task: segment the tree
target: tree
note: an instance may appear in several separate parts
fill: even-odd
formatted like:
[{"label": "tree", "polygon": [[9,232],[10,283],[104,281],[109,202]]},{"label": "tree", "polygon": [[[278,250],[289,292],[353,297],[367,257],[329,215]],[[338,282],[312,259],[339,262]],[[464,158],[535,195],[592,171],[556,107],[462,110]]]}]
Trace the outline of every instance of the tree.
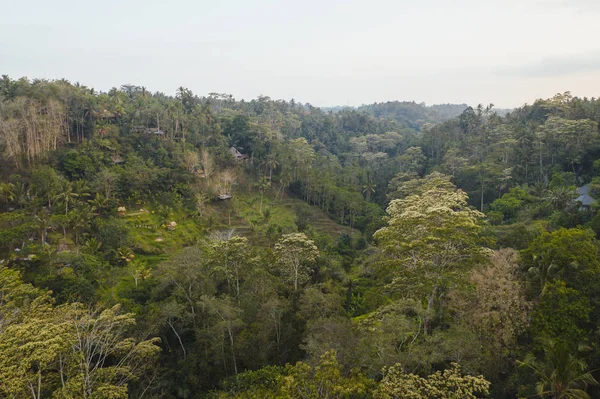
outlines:
[{"label": "tree", "polygon": [[215,354],[219,352],[223,355],[223,361],[226,373],[227,371],[226,361],[224,355],[224,346],[226,341],[231,354],[231,363],[235,374],[238,374],[238,370],[236,352],[236,339],[237,333],[241,330],[244,325],[243,321],[240,316],[241,311],[231,300],[229,297],[217,298],[204,295],[201,299],[200,304],[204,312],[215,319],[212,322],[212,328],[218,341],[217,347],[221,350],[215,351]]},{"label": "tree", "polygon": [[69,214],[69,219],[75,233],[75,244],[79,243],[79,239],[81,235],[84,235],[87,228],[91,223],[92,219],[93,219],[96,208],[92,206],[86,204],[82,204],[75,207]]},{"label": "tree", "polygon": [[111,194],[117,186],[118,179],[118,175],[110,169],[106,168],[100,171],[96,177],[96,183],[99,189],[103,192],[104,198],[109,199],[111,198]]},{"label": "tree", "polygon": [[134,279],[135,285],[137,287],[140,280],[144,281],[152,276],[152,270],[147,266],[146,262],[134,260],[134,261],[129,263],[128,268],[129,272]]},{"label": "tree", "polygon": [[80,194],[76,191],[73,183],[69,181],[65,181],[62,188],[61,192],[54,196],[54,200],[63,201],[65,208],[65,215],[67,215],[69,210],[69,205],[74,203],[80,198]]},{"label": "tree", "polygon": [[309,280],[311,272],[310,266],[314,263],[319,255],[318,249],[310,239],[303,233],[284,234],[276,245],[274,250],[278,263],[278,269],[283,279],[294,287],[294,291],[298,290],[298,286],[305,283]]},{"label": "tree", "polygon": [[365,185],[363,187],[363,192],[365,196],[366,201],[369,201],[371,197],[376,191],[376,184],[373,180],[371,175],[367,173],[367,181]]},{"label": "tree", "polygon": [[292,181],[292,177],[290,173],[286,170],[284,170],[281,174],[279,180],[280,184],[280,188],[279,189],[281,193],[280,200],[283,199],[284,194],[285,192],[285,188],[289,186],[289,185]]},{"label": "tree", "polygon": [[167,261],[163,262],[156,268],[155,275],[158,280],[158,292],[164,291],[169,292],[171,296],[181,302],[186,303],[192,323],[196,324],[198,302],[203,295],[209,295],[215,293],[215,287],[214,270],[212,270],[206,256],[208,248],[195,246],[193,247],[187,247],[170,257]]},{"label": "tree", "polygon": [[374,236],[386,257],[381,266],[391,271],[393,280],[388,288],[401,291],[420,299],[426,298],[429,315],[425,321],[425,332],[431,333],[431,324],[436,305],[441,310],[444,297],[449,288],[459,286],[467,281],[466,273],[486,252],[480,244],[478,236],[481,229],[482,214],[469,208],[467,204],[467,195],[449,183],[449,177],[438,173],[434,173],[416,182],[414,193],[403,199],[392,200],[387,210],[389,216],[387,226],[377,231]]},{"label": "tree", "polygon": [[514,363],[514,355],[516,351],[518,338],[526,331],[530,324],[530,316],[532,305],[525,297],[525,288],[520,282],[518,253],[514,249],[507,248],[492,252],[488,262],[472,271],[469,281],[474,285],[474,290],[468,292],[466,300],[462,308],[464,321],[478,336],[481,346],[487,376],[497,375],[510,369]]},{"label": "tree", "polygon": [[47,233],[48,229],[52,227],[53,223],[52,222],[52,218],[48,211],[42,209],[38,214],[34,216],[33,222],[36,227],[40,232],[40,238],[42,246],[46,246],[46,241]]},{"label": "tree", "polygon": [[[55,363],[68,347],[71,332],[69,323],[64,318],[62,314],[52,307],[52,301],[47,294],[38,293],[37,297],[30,303],[24,302],[18,308],[19,317],[4,319],[0,328],[0,382],[0,391],[9,397],[19,398],[28,396],[34,399],[41,399],[43,393],[47,391],[51,373]],[[9,299],[13,296],[21,296],[24,290],[31,289],[20,282],[17,277],[13,276],[12,286],[8,292],[4,290],[5,299]],[[10,305],[10,301],[3,301],[0,311],[5,312]],[[10,272],[3,268],[0,272],[7,277]]]},{"label": "tree", "polygon": [[[540,398],[565,399],[589,399],[590,395],[585,391],[589,385],[597,385],[598,383],[592,375],[587,369],[586,363],[571,353],[569,345],[565,342],[557,341],[547,338],[543,338],[541,342],[543,350],[543,359],[538,359],[534,354],[530,353],[519,363],[521,367],[525,367],[531,370],[538,379],[536,390],[537,394]],[[580,350],[584,350],[585,347],[580,346]]]},{"label": "tree", "polygon": [[208,150],[204,149],[201,152],[200,161],[203,170],[204,176],[207,182],[210,182],[210,179],[214,172],[214,162],[212,157]]},{"label": "tree", "polygon": [[64,384],[56,392],[58,397],[76,398],[128,398],[128,383],[151,369],[160,349],[157,345],[161,339],[155,338],[138,342],[127,335],[128,330],[136,323],[133,314],[121,314],[119,305],[106,309],[89,310],[80,304],[66,305],[59,308],[69,323],[72,333],[69,339],[69,351],[65,354],[66,358],[59,365],[59,373]]},{"label": "tree", "polygon": [[59,398],[78,398],[119,399],[128,397],[128,383],[140,377],[153,366],[153,361],[159,350],[157,338],[138,342],[129,336],[128,332],[135,322],[132,314],[121,314],[118,305],[112,308],[91,310],[80,303],[75,303],[54,307],[50,295],[22,282],[18,273],[5,267],[0,267],[0,379],[0,393],[7,397],[40,399],[49,395]]},{"label": "tree", "polygon": [[400,163],[400,171],[404,173],[420,175],[423,173],[425,166],[426,158],[421,148],[419,147],[410,147],[401,155],[395,159]]},{"label": "tree", "polygon": [[358,372],[354,371],[346,375],[337,360],[335,351],[329,351],[322,355],[315,367],[300,361],[294,365],[288,364],[284,367],[268,366],[256,371],[249,371],[239,374],[235,378],[228,381],[225,386],[225,392],[221,392],[218,398],[226,399],[259,398],[338,399],[355,399],[369,397],[374,386],[374,382]]},{"label": "tree", "polygon": [[48,208],[52,207],[52,201],[59,192],[63,183],[60,177],[53,168],[46,167],[37,169],[32,172],[31,181],[32,190],[39,199],[43,198],[47,200]]},{"label": "tree", "polygon": [[250,273],[252,260],[249,256],[250,254],[246,237],[232,237],[227,240],[215,242],[210,245],[211,252],[210,255],[210,262],[213,266],[214,271],[223,275],[227,281],[229,291],[235,298],[239,300],[240,294],[240,286],[243,281],[244,277]]},{"label": "tree", "polygon": [[266,177],[262,176],[257,184],[258,187],[261,194],[260,204],[259,209],[259,213],[262,213],[262,208],[264,193],[269,189],[271,185],[271,181],[266,178]]},{"label": "tree", "polygon": [[265,165],[268,169],[269,171],[269,181],[273,180],[272,179],[272,174],[273,170],[277,168],[279,165],[279,163],[274,155],[270,154],[266,159],[265,161]]},{"label": "tree", "polygon": [[374,399],[393,399],[397,398],[416,399],[429,399],[433,398],[456,399],[475,399],[478,397],[483,397],[489,394],[490,383],[482,376],[477,376],[463,375],[460,366],[454,362],[451,367],[441,372],[439,371],[425,378],[412,374],[408,374],[404,373],[400,365],[393,366],[388,369],[383,370],[384,377],[374,394]]},{"label": "tree", "polygon": [[551,156],[553,165],[556,156],[562,152],[564,159],[572,169],[573,173],[577,173],[575,166],[581,164],[583,157],[588,150],[591,144],[597,144],[598,134],[598,123],[587,119],[575,120],[569,120],[552,114],[540,128],[540,133],[545,139],[549,148],[552,152]]},{"label": "tree", "polygon": [[543,290],[537,306],[533,314],[532,329],[536,334],[546,336],[552,339],[556,339],[574,345],[584,341],[590,334],[590,315],[593,309],[590,302],[590,298],[577,289],[567,287],[564,281],[558,280],[546,283]]},{"label": "tree", "polygon": [[585,289],[592,286],[600,275],[600,262],[598,258],[598,248],[594,233],[590,230],[561,228],[552,232],[542,231],[521,254],[523,263],[532,281],[537,292],[541,294],[543,288],[546,282],[559,278],[575,286],[579,289]]},{"label": "tree", "polygon": [[196,167],[200,162],[200,157],[199,157],[197,152],[195,151],[185,151],[183,155],[183,158],[182,163],[185,169],[189,172],[194,172],[194,171]]}]

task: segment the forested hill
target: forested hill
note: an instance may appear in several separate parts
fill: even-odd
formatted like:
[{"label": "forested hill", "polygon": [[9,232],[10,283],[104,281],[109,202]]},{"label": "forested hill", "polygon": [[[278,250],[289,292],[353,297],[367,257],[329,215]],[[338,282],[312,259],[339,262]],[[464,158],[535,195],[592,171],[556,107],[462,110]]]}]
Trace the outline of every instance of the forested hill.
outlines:
[{"label": "forested hill", "polygon": [[394,102],[377,103],[356,107],[347,107],[343,106],[335,107],[323,107],[322,109],[326,111],[337,112],[352,110],[356,110],[360,112],[364,112],[374,117],[396,121],[402,126],[418,129],[426,123],[434,124],[454,118],[460,115],[469,106],[465,104],[440,104],[428,106],[423,103],[392,101]]},{"label": "forested hill", "polygon": [[409,127],[418,129],[426,123],[434,124],[454,118],[460,115],[469,106],[465,104],[443,104],[427,106],[423,103],[418,104],[414,102],[404,102],[392,101],[394,102],[376,103],[357,107],[358,111],[362,111],[378,118],[394,120]]},{"label": "forested hill", "polygon": [[0,83],[0,397],[15,398],[415,398],[452,397],[459,390],[468,398],[598,397],[600,308],[600,216],[596,200],[600,187],[600,100],[558,94],[500,115],[490,106],[423,106],[414,103],[387,103],[329,112],[310,105],[261,97],[241,102],[224,93],[199,96],[180,86],[173,97],[128,84],[105,93],[71,82],[3,78]]}]

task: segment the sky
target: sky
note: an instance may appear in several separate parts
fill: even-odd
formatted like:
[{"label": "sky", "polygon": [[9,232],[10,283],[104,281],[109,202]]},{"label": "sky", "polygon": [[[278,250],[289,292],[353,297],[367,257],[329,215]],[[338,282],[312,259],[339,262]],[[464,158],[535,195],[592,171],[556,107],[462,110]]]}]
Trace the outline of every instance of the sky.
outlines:
[{"label": "sky", "polygon": [[19,77],[55,79],[64,78],[103,91],[125,84],[135,84],[172,95],[182,85],[200,96],[213,92],[232,94],[237,99],[251,99],[263,94],[272,98],[308,102],[316,106],[357,105],[393,100],[438,103],[494,104],[499,108],[512,108],[566,91],[578,96],[600,97],[600,0],[301,0],[231,0],[227,1],[181,0],[106,0],[99,2],[76,0],[0,0],[0,72],[14,79]]}]

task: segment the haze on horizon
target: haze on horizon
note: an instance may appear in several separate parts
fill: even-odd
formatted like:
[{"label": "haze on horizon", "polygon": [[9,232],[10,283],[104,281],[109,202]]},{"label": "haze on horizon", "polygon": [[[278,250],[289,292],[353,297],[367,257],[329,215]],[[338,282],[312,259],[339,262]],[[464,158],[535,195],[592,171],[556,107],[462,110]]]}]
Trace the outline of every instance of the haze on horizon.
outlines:
[{"label": "haze on horizon", "polygon": [[600,46],[596,39],[600,34],[600,2],[593,0],[493,0],[486,1],[400,0],[338,0],[293,2],[264,0],[217,2],[178,0],[167,2],[151,0],[106,1],[100,4],[71,0],[14,2],[3,0],[3,21],[0,27],[0,72],[14,78],[63,78],[105,91],[122,84],[144,85],[150,90],[174,94],[177,87],[184,86],[201,96],[211,92],[228,93],[239,99],[252,99],[259,95],[309,102],[319,106],[352,105],[394,100],[435,103],[492,103],[501,108],[516,107],[539,98],[547,98],[558,92],[571,91],[573,95],[595,97],[600,96]]}]

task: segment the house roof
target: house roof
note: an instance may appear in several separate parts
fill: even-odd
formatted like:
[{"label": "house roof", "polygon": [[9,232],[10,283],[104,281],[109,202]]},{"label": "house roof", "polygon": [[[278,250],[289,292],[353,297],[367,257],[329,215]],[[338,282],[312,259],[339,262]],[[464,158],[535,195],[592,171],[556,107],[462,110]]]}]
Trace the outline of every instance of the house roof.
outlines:
[{"label": "house roof", "polygon": [[588,184],[577,188],[577,193],[578,191],[579,196],[577,199],[578,203],[579,202],[584,206],[589,206],[597,202],[596,201],[596,200],[590,196],[590,185]]},{"label": "house roof", "polygon": [[231,154],[236,158],[239,159],[244,159],[248,158],[248,155],[240,153],[236,148],[232,146],[230,149]]}]

